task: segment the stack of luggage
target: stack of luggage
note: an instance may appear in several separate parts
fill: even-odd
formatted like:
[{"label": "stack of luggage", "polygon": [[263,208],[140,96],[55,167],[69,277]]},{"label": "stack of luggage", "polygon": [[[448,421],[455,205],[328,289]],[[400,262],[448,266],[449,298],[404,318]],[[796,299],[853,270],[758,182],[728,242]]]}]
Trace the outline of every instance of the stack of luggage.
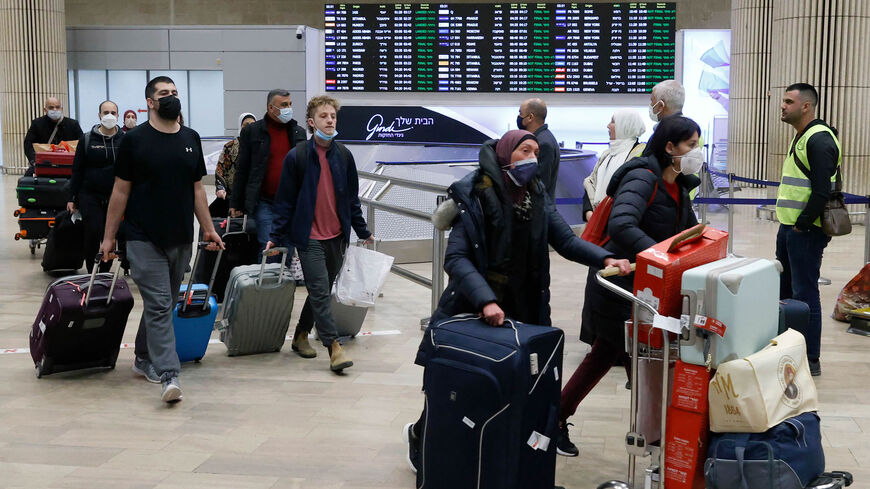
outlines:
[{"label": "stack of luggage", "polygon": [[[850,485],[853,477],[845,472],[825,472],[816,391],[808,366],[804,336],[808,323],[809,310],[806,304],[791,300],[779,302],[778,290],[781,267],[778,262],[756,258],[725,257],[727,234],[710,229],[693,229],[638,254],[634,290],[635,316],[626,330],[631,340],[634,326],[638,326],[638,347],[627,341],[633,355],[642,359],[679,357],[669,369],[659,366],[656,377],[637,375],[638,385],[633,385],[632,429],[625,440],[631,457],[651,456],[650,468],[646,469],[646,487],[655,487],[660,480],[669,489],[722,489],[726,488],[767,489],[841,488]],[[674,326],[678,334],[652,329],[643,323]],[[633,357],[632,367],[644,372],[643,363]],[[640,312],[656,310],[654,319]],[[660,423],[643,422],[660,415]],[[634,484],[634,470],[629,473],[630,484]],[[678,349],[665,348],[676,341]]]},{"label": "stack of luggage", "polygon": [[[16,240],[22,239],[31,240],[31,252],[36,251],[33,243],[48,239],[53,228],[58,224],[62,224],[66,227],[62,233],[77,233],[81,237],[80,220],[77,226],[68,215],[65,220],[57,221],[58,214],[65,208],[69,199],[69,181],[72,171],[72,166],[75,153],[70,151],[36,152],[34,175],[20,177],[16,188],[19,207],[13,214],[18,218],[19,230],[15,235]],[[80,250],[68,250],[67,245],[73,241],[63,239],[63,246],[53,247],[55,252],[43,266],[47,270],[75,270],[81,268],[83,260]],[[81,244],[81,238],[75,244]]]}]

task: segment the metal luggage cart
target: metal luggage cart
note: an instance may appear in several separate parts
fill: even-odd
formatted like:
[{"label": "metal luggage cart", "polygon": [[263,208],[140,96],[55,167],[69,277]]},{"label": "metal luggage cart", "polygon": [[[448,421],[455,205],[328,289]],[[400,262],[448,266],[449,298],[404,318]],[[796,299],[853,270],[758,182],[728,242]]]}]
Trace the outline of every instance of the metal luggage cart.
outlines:
[{"label": "metal luggage cart", "polygon": [[[606,279],[617,274],[615,267],[598,271],[596,278],[601,286],[620,297],[632,303],[632,319],[626,328],[626,342],[631,355],[631,381],[630,426],[625,439],[629,462],[628,467],[628,487],[635,489],[642,487],[646,489],[664,489],[665,443],[666,421],[669,393],[669,374],[671,361],[677,357],[678,342],[672,342],[668,332],[662,330],[662,345],[660,349],[639,341],[640,325],[644,322],[643,318],[648,317],[650,324],[657,311],[653,306]],[[638,367],[640,359],[662,362],[661,397],[661,420],[659,440],[647,442],[647,434],[641,433],[638,424],[638,404],[639,400]],[[637,485],[637,466],[638,458],[649,458],[649,464],[644,470],[643,485]]]}]

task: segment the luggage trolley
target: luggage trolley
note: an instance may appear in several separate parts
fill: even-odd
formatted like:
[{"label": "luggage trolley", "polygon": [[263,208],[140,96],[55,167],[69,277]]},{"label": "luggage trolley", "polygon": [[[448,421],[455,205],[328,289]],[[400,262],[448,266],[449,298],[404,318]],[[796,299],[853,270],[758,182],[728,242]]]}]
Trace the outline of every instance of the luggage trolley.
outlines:
[{"label": "luggage trolley", "polygon": [[[669,393],[669,375],[671,358],[676,359],[676,354],[670,351],[679,344],[672,342],[668,332],[662,331],[662,348],[655,348],[650,341],[644,341],[640,336],[640,329],[644,322],[642,316],[652,318],[657,314],[656,308],[622,288],[605,279],[618,273],[616,268],[608,268],[598,272],[595,279],[607,290],[632,303],[632,320],[627,322],[626,337],[631,356],[631,381],[630,426],[625,439],[629,461],[628,470],[628,487],[635,489],[641,487],[648,489],[656,488],[664,489],[666,421]],[[638,383],[639,361],[641,359],[662,362],[661,409],[660,440],[648,442],[646,434],[640,432],[638,424]],[[643,486],[636,485],[636,465],[638,457],[650,457],[649,465],[645,470]],[[647,337],[652,338],[654,332],[651,328]]]}]

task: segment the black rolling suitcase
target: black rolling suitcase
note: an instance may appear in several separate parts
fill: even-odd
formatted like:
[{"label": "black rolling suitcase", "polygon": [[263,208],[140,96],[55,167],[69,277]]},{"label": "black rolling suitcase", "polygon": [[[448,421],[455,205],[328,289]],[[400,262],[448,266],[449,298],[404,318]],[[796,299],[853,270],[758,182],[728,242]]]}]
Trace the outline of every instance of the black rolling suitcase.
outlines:
[{"label": "black rolling suitcase", "polygon": [[42,177],[22,176],[18,181],[16,189],[18,200],[18,205],[22,207],[33,208],[64,208],[69,200],[69,190],[68,185],[69,179],[58,177]]},{"label": "black rolling suitcase", "polygon": [[133,305],[133,297],[125,280],[119,277],[120,266],[114,273],[96,273],[99,266],[93,266],[93,274],[68,276],[56,280],[48,287],[41,307],[33,324],[30,336],[30,352],[34,361],[38,378],[51,373],[95,367],[114,368],[128,317]]},{"label": "black rolling suitcase", "polygon": [[474,316],[465,315],[451,318],[429,327],[420,346],[417,363],[425,366],[423,382],[426,406],[426,423],[423,432],[421,465],[417,473],[417,487],[437,489],[550,489],[554,487],[563,344],[565,334],[558,328],[528,325],[506,319],[503,327],[492,327]]},{"label": "black rolling suitcase", "polygon": [[45,272],[61,270],[76,270],[81,269],[84,261],[83,250],[84,228],[81,218],[73,222],[71,213],[65,209],[56,216],[54,226],[49,233],[42,261],[42,267]]},{"label": "black rolling suitcase", "polygon": [[14,211],[14,216],[18,218],[19,227],[19,231],[15,236],[15,240],[24,239],[46,239],[55,222],[55,217],[59,210],[55,209],[30,209],[22,208]]},{"label": "black rolling suitcase", "polygon": [[[259,246],[256,236],[256,224],[246,216],[238,218],[214,218],[214,227],[221,236],[225,244],[225,248],[217,269],[212,292],[217,298],[219,303],[223,302],[232,269],[238,266],[250,265],[258,262]],[[194,270],[194,280],[198,283],[209,283],[215,266],[218,252],[203,250],[202,255]],[[200,240],[202,240],[202,234],[200,230]]]}]

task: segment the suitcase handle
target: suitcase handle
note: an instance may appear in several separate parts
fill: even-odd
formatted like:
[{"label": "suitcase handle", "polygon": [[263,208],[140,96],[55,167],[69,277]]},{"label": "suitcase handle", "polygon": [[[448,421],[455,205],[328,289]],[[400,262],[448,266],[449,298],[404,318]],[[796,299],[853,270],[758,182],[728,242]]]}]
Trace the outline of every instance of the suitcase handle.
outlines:
[{"label": "suitcase handle", "polygon": [[226,219],[226,231],[224,234],[224,236],[240,234],[247,234],[247,224],[248,216],[249,215],[245,214],[237,218],[242,220],[242,225],[240,231],[230,231],[233,220],[233,216],[228,216]]},{"label": "suitcase handle", "polygon": [[[197,243],[197,249],[193,264],[184,293],[182,300],[181,312],[186,314],[188,306],[192,301],[193,295],[193,285],[194,275],[193,271],[196,270],[202,250],[213,243],[203,241]],[[209,305],[209,300],[220,261],[224,250],[219,248],[218,253],[208,285],[205,302],[203,302],[202,311],[208,311]]]},{"label": "suitcase handle", "polygon": [[[84,301],[84,307],[87,308],[89,304],[90,299],[99,266],[98,266],[103,256],[103,252],[98,252],[95,258],[94,266],[93,266],[90,278],[87,286]],[[111,304],[114,289],[122,267],[120,265],[120,261],[113,274],[106,301],[106,305]],[[119,256],[124,253],[119,250],[116,250],[112,252]]]},{"label": "suitcase handle", "polygon": [[279,286],[283,282],[286,265],[286,260],[290,250],[286,247],[277,247],[264,251],[262,254],[261,266],[257,283],[258,288],[262,287],[266,263],[269,257],[279,253],[282,254],[281,262],[281,266],[278,279]]}]

